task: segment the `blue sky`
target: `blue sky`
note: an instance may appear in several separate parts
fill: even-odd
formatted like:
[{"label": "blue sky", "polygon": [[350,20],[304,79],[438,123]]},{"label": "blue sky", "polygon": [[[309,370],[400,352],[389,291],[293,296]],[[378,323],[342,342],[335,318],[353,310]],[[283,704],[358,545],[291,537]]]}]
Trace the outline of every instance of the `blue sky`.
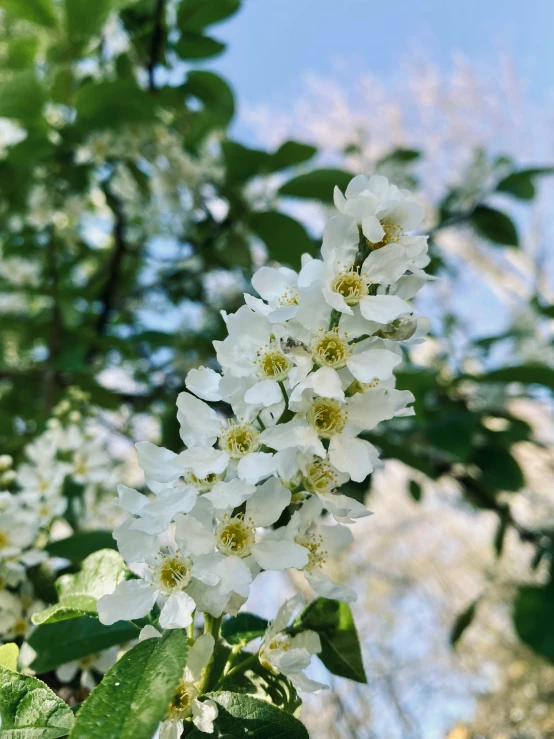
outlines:
[{"label": "blue sky", "polygon": [[[324,76],[332,73],[336,59],[347,60],[352,65],[353,79],[359,72],[368,70],[387,78],[395,75],[405,54],[415,47],[428,49],[434,61],[445,67],[449,66],[452,53],[461,51],[476,62],[494,59],[496,50],[503,48],[512,52],[523,80],[530,85],[533,95],[542,98],[546,90],[554,87],[552,29],[554,25],[554,0],[395,0],[244,0],[243,10],[229,21],[213,28],[213,35],[229,44],[227,54],[210,64],[232,81],[240,104],[270,103],[273,107],[284,108],[289,100],[302,94],[304,76],[312,71]],[[242,127],[239,122],[236,133],[240,135]]]}]

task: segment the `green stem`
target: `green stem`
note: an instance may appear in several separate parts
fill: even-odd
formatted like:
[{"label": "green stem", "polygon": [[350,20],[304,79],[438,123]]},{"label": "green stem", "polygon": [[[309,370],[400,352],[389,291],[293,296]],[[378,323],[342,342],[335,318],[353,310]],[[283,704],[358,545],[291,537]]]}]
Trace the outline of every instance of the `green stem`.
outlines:
[{"label": "green stem", "polygon": [[198,687],[199,693],[203,694],[206,690],[209,684],[215,661],[215,653],[217,646],[220,628],[223,616],[218,617],[216,618],[205,612],[204,616],[205,620],[204,633],[211,633],[215,641],[214,651],[208,663],[204,669],[203,675]]}]

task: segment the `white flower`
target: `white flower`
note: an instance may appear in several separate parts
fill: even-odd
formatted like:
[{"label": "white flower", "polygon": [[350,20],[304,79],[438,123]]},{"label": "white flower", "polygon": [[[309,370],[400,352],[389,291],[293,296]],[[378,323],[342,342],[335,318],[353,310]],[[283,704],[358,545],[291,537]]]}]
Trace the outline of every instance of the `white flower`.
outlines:
[{"label": "white flower", "polygon": [[230,516],[226,513],[213,524],[211,520],[194,513],[178,516],[176,522],[176,537],[185,544],[195,558],[193,576],[209,585],[216,585],[222,595],[234,593],[247,598],[253,573],[262,568],[268,570],[282,570],[292,567],[303,567],[307,560],[306,552],[292,541],[276,541],[266,537],[257,538],[256,529],[269,526],[277,521],[285,507],[290,503],[291,494],[277,479],[273,478],[258,487],[256,491],[246,502],[244,515]]},{"label": "white flower", "polygon": [[58,667],[55,671],[56,676],[61,683],[71,683],[76,676],[80,671],[80,683],[82,687],[86,687],[91,691],[96,687],[97,681],[95,673],[102,675],[106,672],[114,665],[117,660],[119,651],[119,647],[114,647],[95,654],[89,655],[78,660],[68,662]]},{"label": "white flower", "polygon": [[281,323],[295,317],[299,304],[298,281],[298,275],[294,270],[283,267],[276,269],[268,267],[261,267],[254,275],[252,279],[252,285],[263,300],[261,301],[249,295],[245,295],[245,300],[248,305],[266,316],[271,323]]},{"label": "white flower", "polygon": [[200,700],[198,686],[205,668],[212,656],[215,644],[214,637],[209,633],[205,633],[198,638],[188,652],[186,669],[169,709],[169,718],[162,723],[160,730],[160,739],[179,739],[183,731],[183,720],[192,716],[193,723],[199,731],[206,733],[214,733],[214,722],[218,714],[217,704],[210,699]]},{"label": "white flower", "polygon": [[155,557],[148,560],[143,579],[127,580],[119,583],[111,594],[104,595],[98,601],[97,608],[101,623],[110,625],[119,620],[131,620],[144,617],[150,612],[159,596],[166,599],[161,611],[159,622],[162,629],[187,628],[192,621],[192,616],[196,606],[195,601],[185,591],[192,578],[193,561],[180,550],[162,550]]},{"label": "white flower", "polygon": [[298,690],[305,692],[315,692],[328,687],[307,677],[302,671],[310,665],[313,654],[318,654],[321,650],[321,644],[319,636],[316,632],[308,630],[294,636],[283,633],[292,617],[300,610],[303,604],[303,599],[300,594],[285,602],[280,608],[274,622],[269,625],[264,635],[263,641],[259,654],[260,663],[274,674],[284,674]]},{"label": "white flower", "polygon": [[[379,423],[403,412],[406,405],[415,399],[409,391],[400,391],[383,387],[378,387],[366,393],[358,393],[342,401],[334,397],[316,396],[305,393],[298,404],[299,412],[294,420],[263,431],[260,438],[264,444],[278,451],[294,446],[306,453],[310,453],[323,458],[327,456],[334,467],[340,471],[349,474],[354,481],[361,482],[373,471],[378,454],[374,446],[365,440],[355,438],[363,431],[373,429]],[[334,381],[325,374],[318,392],[334,393]],[[322,443],[322,439],[329,439],[328,451]]]}]

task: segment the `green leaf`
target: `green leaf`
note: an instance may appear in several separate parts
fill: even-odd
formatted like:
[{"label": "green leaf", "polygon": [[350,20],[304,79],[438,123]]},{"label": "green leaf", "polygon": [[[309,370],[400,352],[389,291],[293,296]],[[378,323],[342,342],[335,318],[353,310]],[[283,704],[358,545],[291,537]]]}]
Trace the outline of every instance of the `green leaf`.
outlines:
[{"label": "green leaf", "polygon": [[0,665],[15,672],[17,669],[17,665],[19,653],[19,648],[17,644],[13,643],[6,643],[0,647]]},{"label": "green leaf", "polygon": [[420,502],[422,495],[422,489],[420,484],[414,480],[410,480],[409,485],[409,492],[411,496],[416,502]]},{"label": "green leaf", "polygon": [[450,636],[450,642],[452,646],[455,646],[465,631],[471,624],[474,619],[476,613],[476,609],[479,601],[478,599],[473,602],[457,616],[453,625]]},{"label": "green leaf", "polygon": [[499,519],[494,539],[494,547],[497,558],[501,556],[504,548],[505,537],[509,527],[510,521],[510,510],[508,506],[502,508],[501,512],[499,514]]},{"label": "green leaf", "polygon": [[82,43],[94,36],[100,33],[109,16],[112,11],[125,4],[120,0],[94,0],[94,2],[82,2],[82,0],[64,0],[66,27],[67,35],[72,45],[76,42]]},{"label": "green leaf", "polygon": [[490,241],[496,244],[515,246],[519,246],[519,240],[516,228],[509,216],[502,212],[487,206],[479,205],[475,209],[471,217],[471,221],[474,227],[479,234]]},{"label": "green leaf", "polygon": [[43,624],[33,631],[27,640],[31,647],[38,653],[30,667],[39,674],[50,671],[61,665],[99,652],[113,646],[122,644],[138,637],[139,629],[132,623],[120,621],[110,626],[106,626],[100,623],[97,618],[89,616],[81,616],[67,620]]},{"label": "green leaf", "polygon": [[27,70],[15,73],[0,83],[0,117],[15,119],[26,122],[37,118],[41,113],[44,100],[43,95],[43,89],[35,77],[34,71]]},{"label": "green leaf", "polygon": [[148,639],[139,643],[121,657],[107,673],[79,710],[72,733],[72,739],[146,739],[153,736],[160,721],[165,718],[170,703],[182,678],[188,651],[188,640],[186,632],[180,629],[169,630],[161,639]]},{"label": "green leaf", "polygon": [[7,45],[7,57],[5,61],[5,66],[7,69],[20,70],[28,69],[34,61],[39,45],[39,40],[38,36],[23,35],[10,40]]},{"label": "green leaf", "polygon": [[536,189],[534,178],[541,175],[553,174],[554,168],[550,167],[544,168],[531,168],[514,172],[501,180],[498,184],[496,190],[499,192],[504,192],[522,200],[531,200],[535,197]]},{"label": "green leaf", "polygon": [[[221,737],[231,738],[236,737],[251,737],[251,739],[309,739],[308,732],[302,723],[293,716],[263,700],[247,695],[225,691],[214,693],[207,693],[206,698],[213,700],[218,706],[218,716],[215,723]],[[195,729],[187,736],[191,739],[203,739],[203,733]]]},{"label": "green leaf", "polygon": [[151,122],[155,119],[156,109],[152,97],[145,91],[139,88],[133,80],[124,80],[106,81],[86,84],[79,92],[77,96],[76,105],[79,121],[89,129],[114,127],[126,124]]},{"label": "green leaf", "polygon": [[545,587],[537,586],[524,586],[520,587],[514,602],[513,619],[516,631],[521,640],[536,652],[554,663],[554,588],[551,584]]},{"label": "green leaf", "polygon": [[179,7],[177,20],[178,26],[182,29],[199,31],[208,26],[223,21],[238,11],[241,4],[241,0],[211,0],[207,3],[206,0],[182,0]]},{"label": "green leaf", "polygon": [[272,259],[290,264],[294,267],[299,267],[302,253],[313,251],[313,242],[302,224],[293,218],[277,211],[266,211],[251,214],[249,224],[252,229],[265,243]]},{"label": "green leaf", "polygon": [[321,640],[322,650],[318,656],[329,671],[336,675],[348,678],[361,683],[367,683],[358,636],[350,607],[345,602],[323,598],[318,598],[309,604],[298,617],[292,627],[293,632],[308,630],[316,631],[319,635]]},{"label": "green leaf", "polygon": [[243,643],[245,644],[254,639],[263,635],[269,623],[264,619],[256,615],[245,612],[241,612],[236,616],[230,618],[224,622],[221,629],[221,633],[225,640],[230,644],[235,645]]},{"label": "green leaf", "polygon": [[389,164],[408,164],[421,158],[421,152],[417,150],[408,148],[398,148],[381,158],[377,163],[378,165]]},{"label": "green leaf", "polygon": [[32,616],[32,622],[38,625],[48,623],[52,623],[85,615],[95,615],[97,611],[97,602],[100,597],[113,591],[118,583],[125,579],[128,572],[123,559],[119,553],[110,549],[106,549],[93,553],[84,560],[81,571],[75,575],[69,574],[63,575],[55,582],[59,595],[59,602]]},{"label": "green leaf", "polygon": [[56,17],[54,5],[52,0],[0,0],[0,8],[3,8],[14,16],[48,28],[53,28],[56,24]]},{"label": "green leaf", "polygon": [[292,140],[288,140],[281,145],[274,153],[270,155],[270,171],[278,171],[283,169],[301,164],[311,159],[317,152],[317,148],[314,146],[298,142]]},{"label": "green leaf", "polygon": [[426,425],[425,429],[429,441],[437,448],[446,452],[457,461],[465,462],[471,452],[473,436],[477,427],[478,419],[477,415],[467,411],[454,411],[445,417]]},{"label": "green leaf", "polygon": [[65,558],[75,562],[83,559],[93,553],[101,549],[117,549],[117,545],[112,535],[109,531],[95,530],[89,531],[82,531],[69,537],[48,544],[47,549],[49,556]]},{"label": "green leaf", "polygon": [[533,384],[542,385],[554,391],[554,369],[544,365],[532,365],[530,364],[511,367],[506,367],[481,375],[471,376],[471,379],[482,383],[496,382],[501,383],[510,383],[515,382],[528,385]]},{"label": "green leaf", "polygon": [[183,31],[180,38],[173,47],[181,59],[185,60],[196,59],[200,59],[214,57],[222,53],[227,48],[225,44],[207,36],[190,31]]},{"label": "green leaf", "polygon": [[36,678],[16,673],[0,665],[0,719],[2,739],[57,739],[68,735],[74,723],[74,717],[70,708],[44,683]]},{"label": "green leaf", "polygon": [[226,167],[227,181],[232,184],[245,182],[251,178],[260,174],[268,170],[271,157],[267,152],[260,150],[252,149],[237,142],[228,140],[222,143],[222,149]]},{"label": "green leaf", "polygon": [[235,108],[233,92],[227,82],[220,76],[212,72],[196,70],[188,73],[187,81],[181,88],[186,96],[191,96],[201,101],[203,105],[203,110],[196,113],[190,129],[187,133],[187,141],[190,146],[196,146],[208,132],[214,129],[225,129],[234,116]]},{"label": "green leaf", "polygon": [[307,199],[314,199],[326,202],[332,203],[334,187],[337,186],[342,190],[346,188],[353,176],[353,175],[344,171],[335,169],[319,169],[296,177],[283,184],[279,190],[279,194],[285,196],[290,196]]},{"label": "green leaf", "polygon": [[525,482],[522,469],[509,450],[500,446],[490,445],[475,450],[471,461],[479,467],[480,473],[479,478],[485,487],[497,491],[503,491],[516,492],[522,488]]},{"label": "green leaf", "polygon": [[[251,695],[271,703],[281,709],[293,715],[298,715],[302,702],[290,680],[280,673],[274,674],[260,664],[257,658],[246,669],[228,677],[217,683],[221,690]],[[234,666],[239,665],[243,661],[251,658],[251,653],[243,652],[235,659]]]}]

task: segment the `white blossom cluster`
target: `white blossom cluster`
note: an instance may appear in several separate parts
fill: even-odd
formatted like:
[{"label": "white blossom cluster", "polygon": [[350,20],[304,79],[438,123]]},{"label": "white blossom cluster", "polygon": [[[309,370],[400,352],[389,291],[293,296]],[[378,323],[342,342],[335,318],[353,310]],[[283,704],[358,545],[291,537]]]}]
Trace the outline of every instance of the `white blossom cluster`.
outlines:
[{"label": "white blossom cluster", "polygon": [[[48,560],[47,546],[55,533],[56,537],[72,534],[68,506],[73,505],[73,518],[86,528],[90,518],[105,506],[107,489],[113,461],[103,441],[89,434],[80,408],[88,399],[78,388],[70,388],[67,399],[61,401],[56,407],[45,431],[25,448],[26,461],[14,468],[10,455],[0,455],[0,642],[26,636],[29,630],[31,615],[45,607],[35,596],[32,583],[28,577],[28,570]],[[68,480],[80,494],[70,499],[67,494]],[[54,531],[59,524],[59,532]]]},{"label": "white blossom cluster", "polygon": [[[429,278],[423,270],[429,261],[426,235],[408,235],[420,225],[425,213],[406,192],[379,176],[355,176],[343,194],[336,188],[335,203],[339,212],[325,226],[320,260],[304,255],[299,273],[287,268],[261,267],[251,281],[259,297],[245,294],[245,303],[235,314],[222,313],[229,336],[213,343],[222,372],[203,367],[188,372],[185,391],[177,397],[177,416],[185,449],[177,453],[144,440],[135,446],[152,497],[120,485],[118,503],[129,515],[114,533],[120,552],[139,577],[124,581],[97,602],[100,619],[104,624],[147,617],[157,602],[161,607],[159,626],[164,629],[191,627],[196,610],[215,618],[236,613],[248,597],[251,584],[262,571],[300,570],[313,590],[321,596],[351,601],[357,597],[352,590],[329,579],[324,562],[346,548],[353,538],[349,526],[370,511],[339,490],[349,480],[361,483],[379,465],[378,450],[362,436],[383,421],[412,414],[412,393],[395,389],[394,369],[402,360],[401,342],[419,341],[429,328],[426,319],[416,318],[410,301]],[[310,632],[292,638],[282,633],[295,604],[286,604],[267,634],[259,657],[272,671],[294,676],[300,690],[314,690],[321,687],[301,674],[319,647],[317,635]]]}]

